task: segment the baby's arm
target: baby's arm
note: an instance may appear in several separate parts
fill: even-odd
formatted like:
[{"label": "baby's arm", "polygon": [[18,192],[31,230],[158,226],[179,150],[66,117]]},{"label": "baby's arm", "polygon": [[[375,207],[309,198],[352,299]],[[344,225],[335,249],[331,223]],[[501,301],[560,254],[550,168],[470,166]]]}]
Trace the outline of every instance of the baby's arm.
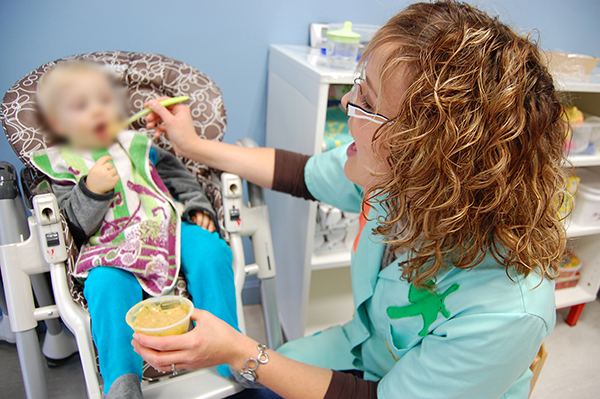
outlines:
[{"label": "baby's arm", "polygon": [[216,213],[206,195],[202,187],[199,183],[182,163],[171,153],[153,144],[152,148],[156,151],[157,159],[155,165],[157,172],[175,199],[183,203],[184,207],[183,219],[201,225],[196,219],[199,217],[203,219],[205,214],[217,225]]},{"label": "baby's arm", "polygon": [[81,179],[77,185],[68,185],[51,182],[52,189],[57,198],[58,203],[66,218],[71,232],[77,245],[81,246],[87,239],[97,231],[114,197],[114,188],[119,180],[114,169],[106,166],[107,162],[110,158],[101,157],[90,170],[89,174]]}]

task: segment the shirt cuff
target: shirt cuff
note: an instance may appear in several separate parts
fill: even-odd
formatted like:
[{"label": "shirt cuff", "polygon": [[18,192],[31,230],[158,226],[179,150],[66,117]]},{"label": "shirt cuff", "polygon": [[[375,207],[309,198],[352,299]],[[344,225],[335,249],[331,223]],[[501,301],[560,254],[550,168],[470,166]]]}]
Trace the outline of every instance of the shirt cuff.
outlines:
[{"label": "shirt cuff", "polygon": [[323,399],[376,399],[378,382],[364,380],[352,374],[338,371],[333,371],[332,378],[328,389]]},{"label": "shirt cuff", "polygon": [[114,196],[114,189],[113,189],[106,193],[102,194],[98,194],[93,192],[87,187],[86,183],[87,175],[80,179],[78,184],[80,189],[85,196],[91,199],[98,201],[106,201],[112,199]]}]

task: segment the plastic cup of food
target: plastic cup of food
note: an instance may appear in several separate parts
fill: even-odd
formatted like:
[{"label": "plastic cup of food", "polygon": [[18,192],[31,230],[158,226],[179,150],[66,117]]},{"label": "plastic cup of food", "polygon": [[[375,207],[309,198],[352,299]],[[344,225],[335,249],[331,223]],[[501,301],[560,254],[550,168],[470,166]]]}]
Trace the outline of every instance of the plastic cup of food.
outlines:
[{"label": "plastic cup of food", "polygon": [[150,298],[140,302],[133,306],[126,314],[126,321],[131,328],[136,332],[142,333],[153,336],[165,336],[185,334],[188,330],[191,315],[194,309],[193,303],[188,299],[177,296],[163,296]]}]

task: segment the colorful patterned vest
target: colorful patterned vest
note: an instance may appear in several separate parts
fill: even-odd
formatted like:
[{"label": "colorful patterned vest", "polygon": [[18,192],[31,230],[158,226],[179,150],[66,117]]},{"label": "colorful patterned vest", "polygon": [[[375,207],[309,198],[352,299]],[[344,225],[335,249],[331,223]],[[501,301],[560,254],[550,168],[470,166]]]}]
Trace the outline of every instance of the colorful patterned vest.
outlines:
[{"label": "colorful patterned vest", "polygon": [[100,266],[117,267],[133,273],[147,293],[154,296],[166,293],[174,286],[179,271],[180,253],[180,217],[177,212],[174,201],[149,159],[151,143],[148,138],[130,131],[124,131],[119,134],[115,143],[107,149],[91,151],[79,151],[67,146],[56,146],[34,153],[31,162],[41,171],[54,181],[59,182],[78,183],[80,179],[88,174],[89,170],[100,157],[109,154],[121,180],[116,186],[113,200],[99,228],[81,248],[75,271],[75,277],[85,278],[92,268]]}]

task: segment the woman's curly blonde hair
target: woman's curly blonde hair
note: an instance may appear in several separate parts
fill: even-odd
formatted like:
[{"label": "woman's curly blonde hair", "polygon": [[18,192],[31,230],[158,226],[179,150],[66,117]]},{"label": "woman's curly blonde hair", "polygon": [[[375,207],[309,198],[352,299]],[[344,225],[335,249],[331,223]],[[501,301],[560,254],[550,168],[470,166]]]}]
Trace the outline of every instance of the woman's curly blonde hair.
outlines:
[{"label": "woman's curly blonde hair", "polygon": [[367,193],[367,201],[380,203],[386,213],[375,233],[383,236],[392,249],[411,248],[410,255],[401,265],[404,279],[419,287],[429,285],[444,264],[467,270],[480,264],[487,253],[491,253],[499,263],[525,276],[532,272],[553,279],[566,245],[566,234],[558,212],[564,193],[566,174],[562,167],[564,156],[562,151],[566,128],[561,118],[563,112],[550,75],[536,44],[487,14],[469,5],[452,1],[414,4],[390,19],[376,34],[366,49],[362,59],[366,60],[382,44],[391,43],[380,69],[382,95],[391,91],[386,83],[394,73],[405,73],[409,85],[393,123],[382,125],[373,139],[374,152],[388,154],[386,160],[390,168]]}]

